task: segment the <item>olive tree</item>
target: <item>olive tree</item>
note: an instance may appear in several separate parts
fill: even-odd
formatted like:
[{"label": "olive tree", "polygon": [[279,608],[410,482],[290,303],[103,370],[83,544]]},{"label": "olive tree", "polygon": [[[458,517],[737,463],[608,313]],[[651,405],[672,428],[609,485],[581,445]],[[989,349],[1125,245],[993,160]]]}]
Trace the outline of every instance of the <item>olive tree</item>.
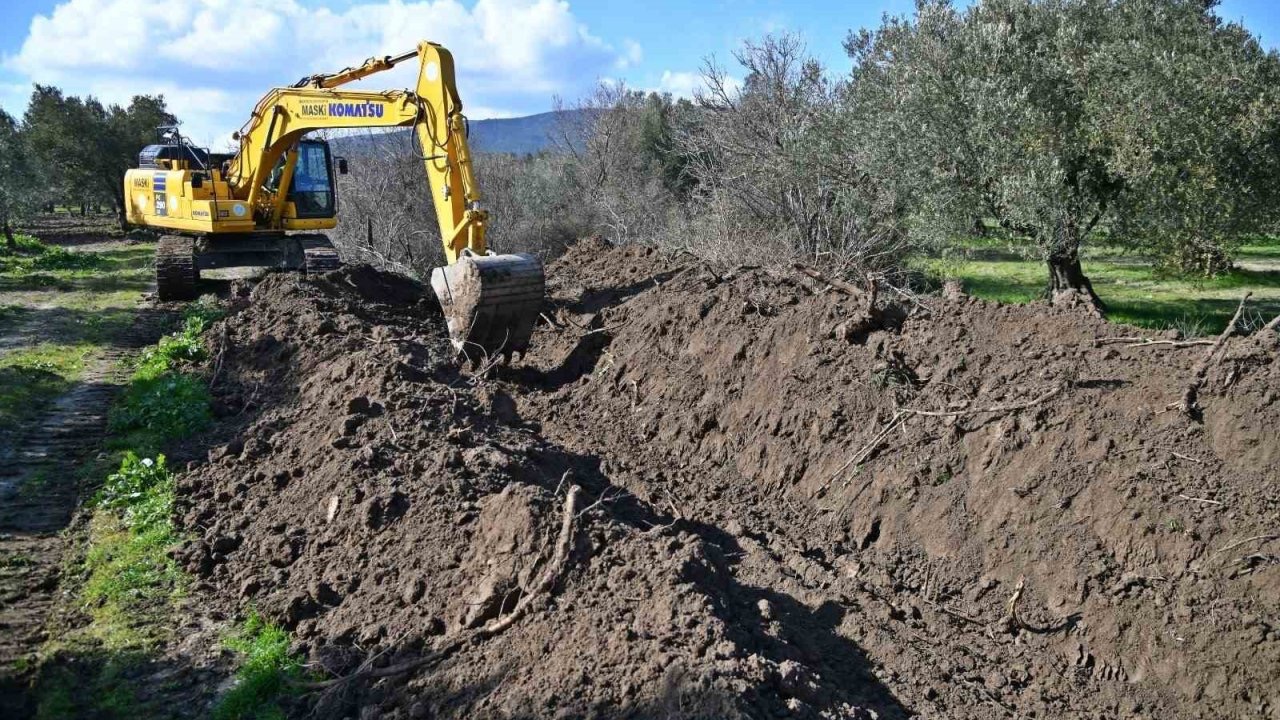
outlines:
[{"label": "olive tree", "polygon": [[126,225],[126,210],[123,186],[124,172],[136,164],[138,152],[146,145],[157,140],[157,127],[177,124],[177,120],[167,109],[163,96],[134,96],[128,106],[112,105],[106,106],[93,97],[68,96],[56,87],[36,85],[23,120],[32,150],[51,185],[64,195],[84,202],[108,199],[113,203],[122,228]]},{"label": "olive tree", "polygon": [[1170,257],[1189,245],[1222,249],[1225,238],[1266,224],[1274,189],[1257,186],[1255,178],[1275,165],[1275,82],[1266,77],[1274,62],[1241,27],[1220,22],[1206,0],[981,0],[963,11],[944,0],[920,0],[914,18],[886,18],[879,29],[850,34],[845,46],[855,65],[843,91],[844,113],[857,143],[851,152],[899,191],[910,209],[911,232],[945,242],[987,218],[1036,247],[1048,265],[1050,298],[1077,293],[1102,306],[1081,267],[1079,251],[1088,238],[1105,229],[1122,240],[1145,244]]},{"label": "olive tree", "polygon": [[5,237],[7,249],[13,250],[17,245],[13,230],[14,222],[20,220],[35,207],[38,197],[40,179],[31,160],[21,128],[11,115],[0,109],[0,229]]},{"label": "olive tree", "polygon": [[638,240],[660,244],[679,234],[682,223],[680,201],[689,193],[690,179],[685,170],[687,162],[675,143],[675,128],[692,109],[688,101],[674,101],[669,95],[632,90],[621,82],[604,82],[570,108],[557,100],[557,123],[552,135],[555,152],[567,159],[564,178],[574,195],[574,205],[569,209],[582,229],[607,234],[615,243]]}]

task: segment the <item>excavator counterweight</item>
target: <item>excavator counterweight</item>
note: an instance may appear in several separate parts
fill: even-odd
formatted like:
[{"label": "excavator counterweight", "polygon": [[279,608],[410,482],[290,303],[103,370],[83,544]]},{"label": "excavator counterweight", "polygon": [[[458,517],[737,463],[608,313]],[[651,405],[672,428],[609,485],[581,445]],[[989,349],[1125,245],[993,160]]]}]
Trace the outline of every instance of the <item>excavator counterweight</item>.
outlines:
[{"label": "excavator counterweight", "polygon": [[[437,44],[422,41],[414,51],[367,60],[363,65],[334,73],[309,76],[289,87],[271,89],[257,104],[236,137],[240,146],[235,154],[220,156],[190,145],[171,127],[168,142],[144,149],[137,168],[126,173],[124,190],[131,224],[163,231],[156,259],[157,289],[162,300],[194,297],[201,270],[237,266],[266,266],[317,274],[338,268],[338,253],[322,231],[337,227],[337,174],[346,174],[347,159],[333,157],[328,141],[308,136],[315,131],[387,127],[410,127],[428,179],[427,185],[439,225],[446,266],[434,270],[430,282],[445,312],[454,348],[474,362],[524,352],[542,303],[546,283],[540,262],[531,255],[496,255],[488,250],[485,235],[488,220],[473,173],[462,103],[457,92],[452,54]],[[416,58],[419,78],[413,90],[357,91],[343,86]]]}]

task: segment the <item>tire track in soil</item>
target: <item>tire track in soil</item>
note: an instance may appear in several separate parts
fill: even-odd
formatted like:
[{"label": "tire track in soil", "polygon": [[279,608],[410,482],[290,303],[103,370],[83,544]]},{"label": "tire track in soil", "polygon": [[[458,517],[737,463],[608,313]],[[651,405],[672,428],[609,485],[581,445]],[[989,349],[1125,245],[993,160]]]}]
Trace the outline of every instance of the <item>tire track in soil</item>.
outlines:
[{"label": "tire track in soil", "polygon": [[[33,655],[46,639],[45,622],[58,597],[60,574],[66,540],[63,533],[79,503],[80,491],[77,469],[99,449],[105,436],[107,410],[128,379],[129,370],[125,361],[160,338],[171,311],[146,306],[139,308],[131,326],[106,349],[90,357],[81,378],[38,417],[29,422],[12,442],[0,448],[0,689],[20,680],[19,663]],[[0,711],[8,702],[0,698]]]}]

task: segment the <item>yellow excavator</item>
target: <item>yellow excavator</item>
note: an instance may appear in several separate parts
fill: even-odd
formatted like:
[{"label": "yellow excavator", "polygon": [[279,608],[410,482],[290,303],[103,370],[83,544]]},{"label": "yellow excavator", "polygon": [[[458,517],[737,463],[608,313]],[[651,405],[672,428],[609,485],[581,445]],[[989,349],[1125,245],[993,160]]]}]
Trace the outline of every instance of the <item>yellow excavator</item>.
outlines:
[{"label": "yellow excavator", "polygon": [[[546,290],[543,268],[535,256],[491,253],[484,238],[489,215],[481,207],[467,140],[467,123],[456,87],[453,56],[437,43],[423,42],[412,52],[377,58],[336,73],[309,76],[289,87],[272,89],[257,104],[245,126],[233,136],[240,145],[235,154],[217,155],[189,144],[172,128],[162,129],[165,141],[142,150],[138,168],[126,172],[124,189],[130,224],[161,231],[155,265],[158,294],[162,300],[194,298],[201,270],[240,266],[271,267],[317,274],[337,269],[340,256],[322,231],[337,227],[336,175],[348,172],[346,158],[334,158],[327,140],[307,136],[315,131],[394,127],[411,127],[425,170],[448,265],[433,270],[429,281],[444,310],[454,348],[474,360],[525,352]],[[418,78],[415,90],[361,91],[342,89],[344,85],[417,58]]]}]

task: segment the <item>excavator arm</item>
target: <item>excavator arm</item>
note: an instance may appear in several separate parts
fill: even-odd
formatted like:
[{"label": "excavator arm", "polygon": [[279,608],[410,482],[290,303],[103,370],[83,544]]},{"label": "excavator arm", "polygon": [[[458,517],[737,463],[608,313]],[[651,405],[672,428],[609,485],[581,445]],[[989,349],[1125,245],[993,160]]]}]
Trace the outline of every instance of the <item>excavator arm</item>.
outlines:
[{"label": "excavator arm", "polygon": [[[509,356],[525,351],[541,306],[546,281],[540,262],[531,255],[494,255],[488,251],[485,234],[489,215],[480,206],[480,195],[473,171],[462,102],[457,92],[452,54],[435,43],[423,42],[412,52],[368,60],[360,67],[304,78],[292,87],[273,89],[260,100],[238,135],[239,150],[229,163],[226,179],[235,196],[245,198],[260,225],[278,230],[300,139],[314,131],[390,127],[410,127],[423,163],[440,231],[447,266],[433,270],[431,284],[444,310],[454,347],[477,363],[497,355]],[[414,90],[356,91],[343,86],[417,58],[418,78]],[[268,179],[284,157],[281,173],[273,188]]]},{"label": "excavator arm", "polygon": [[[257,217],[270,224],[278,223],[284,193],[296,159],[287,156],[302,137],[314,131],[398,127],[411,127],[423,161],[447,261],[454,264],[466,249],[477,255],[486,254],[485,229],[488,214],[480,207],[480,194],[474,176],[466,134],[466,121],[455,83],[453,55],[437,44],[423,41],[414,52],[368,60],[362,66],[327,75],[308,76],[292,87],[273,89],[260,100],[238,135],[239,150],[231,162],[227,180],[237,198],[246,196]],[[418,83],[413,91],[357,91],[342,89],[343,85],[392,68],[415,57],[419,63]],[[277,191],[268,190],[268,178],[283,156],[287,159]]]}]

